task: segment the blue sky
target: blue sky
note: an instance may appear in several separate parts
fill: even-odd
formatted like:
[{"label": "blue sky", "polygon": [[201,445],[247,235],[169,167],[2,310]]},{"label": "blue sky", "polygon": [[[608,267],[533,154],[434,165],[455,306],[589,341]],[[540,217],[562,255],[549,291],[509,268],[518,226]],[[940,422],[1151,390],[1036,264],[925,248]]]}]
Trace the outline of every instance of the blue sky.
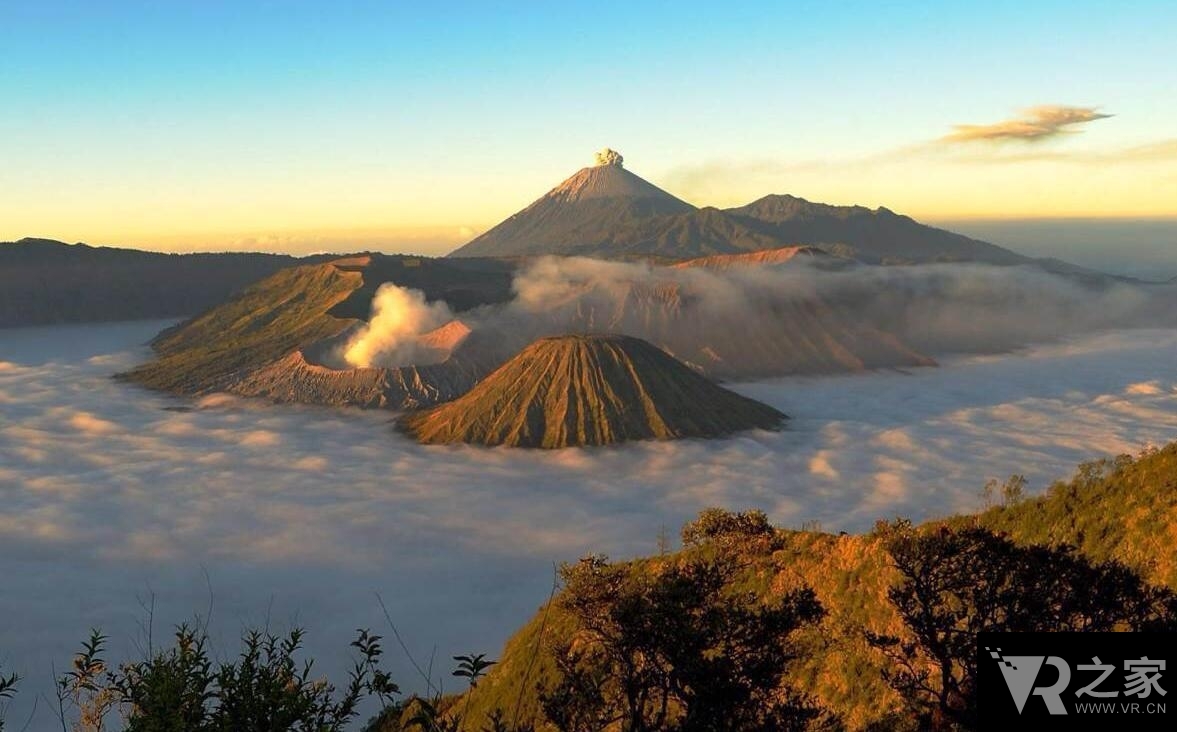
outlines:
[{"label": "blue sky", "polygon": [[[576,170],[605,144],[623,151],[632,170],[698,204],[732,205],[772,192],[788,192],[829,202],[884,205],[922,217],[1177,216],[1177,152],[1170,149],[1177,112],[1177,64],[1172,63],[1177,3],[834,3],[451,3],[442,7],[390,2],[0,2],[0,100],[0,239],[32,235],[189,248],[253,241],[294,249],[332,238],[393,240],[429,249],[494,224]],[[945,147],[934,143],[959,124],[996,124],[1036,105],[1068,105],[1113,115],[1042,139]]]}]

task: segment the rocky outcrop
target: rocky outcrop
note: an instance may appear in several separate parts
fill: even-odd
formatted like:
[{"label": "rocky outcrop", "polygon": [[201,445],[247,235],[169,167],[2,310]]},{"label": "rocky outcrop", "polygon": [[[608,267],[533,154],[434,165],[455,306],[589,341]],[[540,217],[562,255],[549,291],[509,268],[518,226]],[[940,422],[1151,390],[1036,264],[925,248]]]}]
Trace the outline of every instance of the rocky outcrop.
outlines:
[{"label": "rocky outcrop", "polygon": [[247,371],[225,384],[225,390],[238,395],[264,398],[277,402],[302,403],[332,406],[355,406],[370,408],[415,409],[453,399],[467,392],[488,370],[475,362],[453,357],[437,364],[391,368],[360,368],[334,369],[308,362],[302,351],[297,351],[284,358],[261,368]]},{"label": "rocky outcrop", "polygon": [[736,267],[773,266],[799,261],[809,264],[825,265],[830,264],[849,264],[847,260],[835,257],[817,247],[807,246],[790,246],[744,253],[706,256],[679,262],[671,266],[678,268],[698,267],[716,271],[722,271]]}]

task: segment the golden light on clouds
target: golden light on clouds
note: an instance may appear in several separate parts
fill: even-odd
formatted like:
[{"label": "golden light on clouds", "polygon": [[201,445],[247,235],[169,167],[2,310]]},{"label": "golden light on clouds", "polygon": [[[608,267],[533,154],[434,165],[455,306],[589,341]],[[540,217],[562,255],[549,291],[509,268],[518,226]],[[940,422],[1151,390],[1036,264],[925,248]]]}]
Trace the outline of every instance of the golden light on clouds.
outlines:
[{"label": "golden light on clouds", "polygon": [[960,124],[954,126],[954,132],[941,138],[942,142],[957,143],[981,141],[1039,141],[1077,132],[1074,127],[1113,116],[1099,112],[1096,107],[1083,107],[1059,105],[1042,105],[1023,110],[1021,116],[989,124]]}]

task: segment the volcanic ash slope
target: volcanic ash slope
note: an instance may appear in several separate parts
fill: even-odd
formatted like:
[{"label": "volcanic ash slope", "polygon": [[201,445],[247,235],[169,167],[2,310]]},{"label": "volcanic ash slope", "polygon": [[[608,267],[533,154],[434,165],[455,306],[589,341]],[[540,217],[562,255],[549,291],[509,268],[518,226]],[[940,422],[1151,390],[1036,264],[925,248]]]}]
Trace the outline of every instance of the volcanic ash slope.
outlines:
[{"label": "volcanic ash slope", "polygon": [[720,436],[747,429],[777,429],[786,417],[775,409],[722,388],[658,348],[642,340],[620,335],[570,335],[541,339],[534,342],[460,398],[427,411],[408,414],[398,422],[405,432],[424,443],[466,443],[544,448],[610,444],[630,440]]}]

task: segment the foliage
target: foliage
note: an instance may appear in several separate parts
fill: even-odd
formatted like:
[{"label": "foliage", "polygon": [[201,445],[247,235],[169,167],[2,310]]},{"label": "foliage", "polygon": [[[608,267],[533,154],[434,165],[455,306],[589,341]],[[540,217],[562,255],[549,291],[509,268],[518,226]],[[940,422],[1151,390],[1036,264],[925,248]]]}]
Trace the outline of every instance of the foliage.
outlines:
[{"label": "foliage", "polygon": [[795,656],[790,642],[793,631],[819,620],[824,614],[811,589],[805,588],[765,602],[754,593],[731,592],[731,586],[742,568],[735,554],[721,552],[683,557],[653,572],[635,571],[632,566],[608,563],[603,557],[591,557],[563,569],[565,588],[559,602],[576,619],[578,631],[555,650],[561,680],[540,693],[545,715],[562,732],[592,732],[617,724],[623,732],[669,731],[780,730],[804,728],[821,714],[805,699],[782,686],[784,672]]},{"label": "foliage", "polygon": [[111,670],[103,658],[107,638],[95,629],[75,658],[71,669],[58,682],[62,726],[67,726],[66,703],[74,710],[73,730],[101,732],[110,713],[117,709],[123,713],[126,732],[231,732],[235,730],[278,730],[296,732],[339,732],[356,716],[359,702],[372,695],[386,705],[399,690],[378,664],[382,655],[381,638],[361,629],[351,645],[359,653],[341,695],[329,681],[313,676],[313,660],[298,661],[304,633],[298,628],[283,636],[252,630],[242,636],[243,647],[236,660],[215,665],[208,651],[206,634],[185,625],[177,628],[173,646]]},{"label": "foliage", "polygon": [[[463,696],[461,705],[457,696],[443,694],[439,691],[430,698],[414,696],[402,703],[388,706],[365,726],[365,732],[406,732],[413,729],[422,732],[458,732],[477,729],[481,732],[535,732],[534,726],[529,723],[521,724],[509,723],[501,709],[495,709],[488,715],[485,725],[475,728],[467,724],[469,695]],[[451,675],[468,679],[468,690],[474,689],[478,681],[495,662],[486,658],[485,654],[471,654],[452,657],[458,664]]]},{"label": "foliage", "polygon": [[[931,722],[927,704],[907,701],[888,682],[899,671],[893,653],[914,642],[913,633],[889,597],[889,590],[905,582],[887,547],[895,535],[893,524],[883,524],[880,531],[848,536],[775,529],[763,514],[707,510],[683,530],[684,549],[627,563],[630,572],[655,575],[664,567],[693,555],[723,551],[738,555],[746,567],[729,590],[751,592],[766,600],[808,585],[828,614],[820,624],[801,627],[792,636],[798,656],[787,668],[783,683],[811,696],[826,709],[836,711],[847,729],[907,729]],[[1090,584],[1116,588],[1118,572],[1130,574],[1124,581],[1134,588],[1140,579],[1155,587],[1177,589],[1177,554],[1171,550],[1177,539],[1177,446],[1176,442],[1163,448],[1082,464],[1072,479],[1054,484],[1044,495],[1025,496],[1027,487],[1016,477],[993,484],[993,503],[1007,502],[977,514],[937,521],[918,530],[937,533],[942,525],[954,532],[978,527],[987,529],[1019,547],[1045,547],[1103,570],[1106,579]],[[542,610],[509,641],[496,667],[469,697],[472,719],[483,721],[492,709],[518,710],[518,720],[544,720],[535,690],[537,682],[551,693],[561,684],[581,684],[587,691],[602,686],[595,677],[567,678],[554,653],[573,641],[579,624],[559,600]],[[1083,592],[1076,598],[1097,607],[1106,594]],[[1048,581],[1034,577],[1053,593],[1066,574]],[[889,647],[867,643],[871,636],[898,640]],[[1157,600],[1156,622],[1164,621],[1163,601]],[[1106,621],[1096,614],[1093,627]]]},{"label": "foliage", "polygon": [[1160,449],[1148,449],[1135,456],[1126,455],[1083,463],[1070,480],[1055,483],[1041,496],[1025,500],[1013,506],[993,508],[976,516],[961,517],[953,521],[959,525],[978,524],[1008,535],[1018,543],[1074,546],[1082,553],[1095,561],[1118,560],[1142,573],[1150,582],[1177,588],[1177,554],[1172,549],[1177,533],[1177,442]]},{"label": "foliage", "polygon": [[902,521],[892,525],[887,547],[902,578],[887,594],[909,631],[907,638],[872,634],[869,640],[895,664],[885,673],[888,680],[932,728],[974,728],[976,721],[976,636],[981,631],[1017,632],[1106,631],[1176,628],[1172,611],[1174,595],[1170,590],[1149,587],[1136,572],[1115,561],[1095,563],[1077,554],[1071,547],[1021,546],[1004,537],[980,527],[916,529]]},{"label": "foliage", "polygon": [[777,531],[771,524],[763,511],[730,512],[719,508],[710,508],[702,511],[697,519],[686,524],[682,530],[682,541],[685,546],[699,546],[709,543],[736,544],[756,540],[770,541],[777,536]]},{"label": "foliage", "polygon": [[477,682],[496,661],[486,659],[485,654],[474,654],[470,655],[454,656],[452,660],[459,661],[457,668],[452,672],[452,676],[467,678],[472,689]]},{"label": "foliage", "polygon": [[1028,482],[1024,476],[1017,474],[1013,474],[1001,485],[995,478],[987,481],[982,491],[982,496],[984,504],[987,509],[997,505],[997,497],[1000,496],[1001,500],[1000,505],[1009,507],[1019,505],[1025,498],[1025,492]]},{"label": "foliage", "polygon": [[[0,701],[6,700],[12,698],[15,694],[16,688],[20,678],[17,674],[11,673],[6,675],[0,670]],[[4,708],[0,705],[0,732],[3,732],[5,727],[4,714]]]}]

